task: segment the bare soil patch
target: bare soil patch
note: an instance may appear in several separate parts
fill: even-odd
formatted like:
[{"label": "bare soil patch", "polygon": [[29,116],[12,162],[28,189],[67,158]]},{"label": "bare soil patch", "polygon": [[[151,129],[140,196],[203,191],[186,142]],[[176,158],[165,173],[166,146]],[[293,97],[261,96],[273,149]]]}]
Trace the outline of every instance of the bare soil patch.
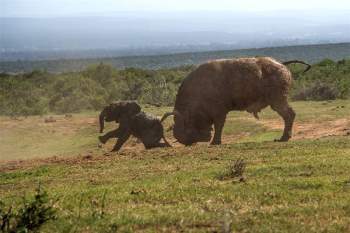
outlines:
[{"label": "bare soil patch", "polygon": [[[291,140],[311,139],[315,139],[334,136],[346,136],[350,134],[350,119],[344,119],[338,119],[330,121],[316,122],[311,122],[303,123],[295,122],[293,129],[293,136]],[[261,123],[266,127],[272,129],[279,129],[283,130],[284,125],[283,121],[273,120],[262,120]]]},{"label": "bare soil patch", "polygon": [[[57,156],[39,159],[28,159],[8,161],[0,161],[0,172],[22,169],[28,169],[48,164],[62,164],[75,165],[91,163],[106,160],[114,160],[124,156],[142,155],[142,153],[145,149],[142,143],[133,137],[126,142],[119,153],[109,153],[116,141],[111,139],[106,145],[102,145],[99,150],[96,143],[96,151],[84,151],[71,157],[65,157]],[[16,120],[10,119],[0,121],[0,128],[1,126],[0,136],[13,128],[22,128],[27,130],[29,125],[40,128],[44,131],[56,130],[61,134],[66,135],[76,133],[82,127],[90,126],[96,128],[96,135],[97,137],[98,124],[97,119],[93,117],[75,117],[65,118],[61,116],[59,117],[54,117],[55,122],[45,123],[45,118],[25,119]],[[343,118],[334,120],[319,122],[295,122],[293,136],[291,140],[314,139],[336,136],[345,136],[350,135],[350,119]],[[283,130],[284,124],[282,120],[276,119],[263,120],[257,121],[252,118],[247,120],[255,121],[267,128],[273,130]],[[238,140],[249,136],[251,132],[243,132],[238,134],[224,135],[222,139],[224,144],[234,143]],[[175,142],[175,140],[168,132],[166,137],[174,148],[182,147],[182,145]],[[102,153],[106,156],[101,156]]]}]

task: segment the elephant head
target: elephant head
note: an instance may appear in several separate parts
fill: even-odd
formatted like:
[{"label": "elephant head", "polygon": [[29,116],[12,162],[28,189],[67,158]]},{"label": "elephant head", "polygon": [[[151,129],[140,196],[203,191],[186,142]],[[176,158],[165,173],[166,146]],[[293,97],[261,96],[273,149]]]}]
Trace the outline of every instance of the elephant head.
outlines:
[{"label": "elephant head", "polygon": [[137,114],[141,111],[141,107],[134,101],[121,101],[119,102],[113,103],[105,107],[101,112],[99,116],[100,129],[100,133],[103,133],[104,127],[104,121],[109,122],[114,121],[118,123],[119,123],[121,119],[128,119]]}]

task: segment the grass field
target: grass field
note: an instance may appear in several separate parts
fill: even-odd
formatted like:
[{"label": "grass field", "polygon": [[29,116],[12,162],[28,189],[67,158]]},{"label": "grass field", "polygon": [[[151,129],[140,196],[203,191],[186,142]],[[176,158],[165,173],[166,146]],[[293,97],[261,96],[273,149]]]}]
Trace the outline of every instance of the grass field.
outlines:
[{"label": "grass field", "polygon": [[[282,121],[272,110],[266,110],[260,114],[261,120],[257,121],[248,113],[232,112],[228,117],[223,136],[224,145],[214,146],[199,144],[192,147],[184,147],[174,142],[174,148],[146,150],[132,138],[119,153],[108,153],[114,141],[102,148],[98,147],[97,113],[76,114],[71,117],[53,116],[56,122],[45,123],[45,117],[30,117],[23,119],[0,118],[0,200],[9,205],[19,206],[23,196],[32,196],[39,182],[46,189],[52,198],[59,198],[55,206],[58,211],[58,218],[44,225],[41,232],[222,232],[230,228],[235,232],[350,232],[350,145],[349,140],[350,126],[350,101],[340,100],[329,102],[298,102],[292,103],[297,115],[293,140],[287,143],[274,143],[273,139],[278,138],[282,131]],[[246,164],[243,181],[238,178],[221,179],[235,160],[242,158]],[[145,110],[159,116],[169,109],[146,108]],[[172,142],[171,132],[167,132],[167,138]],[[166,129],[172,122],[167,120]],[[109,124],[110,129],[116,126]]]}]

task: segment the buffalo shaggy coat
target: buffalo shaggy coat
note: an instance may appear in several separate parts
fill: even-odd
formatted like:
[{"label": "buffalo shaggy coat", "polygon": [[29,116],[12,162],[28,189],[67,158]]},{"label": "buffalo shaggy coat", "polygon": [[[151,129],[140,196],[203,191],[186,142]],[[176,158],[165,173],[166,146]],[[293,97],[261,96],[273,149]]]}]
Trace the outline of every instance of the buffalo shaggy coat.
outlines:
[{"label": "buffalo shaggy coat", "polygon": [[285,65],[293,63],[301,63],[309,66],[307,70],[311,67],[302,61],[291,61],[284,64],[268,57],[261,57],[259,58],[248,58],[217,60],[211,61],[201,65],[184,79],[178,91],[173,112],[165,114],[162,120],[166,119],[169,115],[174,115],[174,119],[175,123],[173,129],[174,136],[181,144],[190,145],[193,143],[210,141],[211,137],[212,125],[214,125],[214,135],[211,144],[221,144],[221,139],[222,131],[227,113],[234,110],[245,111],[253,114],[257,118],[260,111],[266,107],[269,106],[283,118],[285,126],[283,134],[279,141],[288,141],[292,135],[292,128],[294,120],[296,114],[287,101],[289,91],[292,81],[292,74]]}]

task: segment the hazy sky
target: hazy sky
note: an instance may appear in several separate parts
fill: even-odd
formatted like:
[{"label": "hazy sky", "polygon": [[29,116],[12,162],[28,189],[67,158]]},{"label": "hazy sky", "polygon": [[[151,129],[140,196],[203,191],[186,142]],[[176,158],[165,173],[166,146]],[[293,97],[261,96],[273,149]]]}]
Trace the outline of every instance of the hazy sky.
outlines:
[{"label": "hazy sky", "polygon": [[34,17],[53,16],[51,17],[62,16],[99,15],[103,16],[106,13],[121,11],[210,11],[218,11],[222,10],[229,11],[259,11],[282,10],[298,10],[317,11],[326,10],[330,11],[341,10],[350,10],[350,0],[260,0],[173,0],[0,0],[0,16],[4,17],[13,16],[29,16]]}]

